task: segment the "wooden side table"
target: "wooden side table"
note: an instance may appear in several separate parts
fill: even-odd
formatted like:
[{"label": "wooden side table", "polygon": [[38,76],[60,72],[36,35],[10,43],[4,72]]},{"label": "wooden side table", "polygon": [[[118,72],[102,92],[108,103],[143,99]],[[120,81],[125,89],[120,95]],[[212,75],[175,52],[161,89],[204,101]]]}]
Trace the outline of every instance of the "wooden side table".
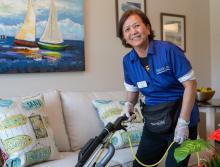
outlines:
[{"label": "wooden side table", "polygon": [[[201,112],[205,112],[206,116],[206,131],[207,139],[208,137],[211,133],[215,131],[215,117],[217,109],[218,108],[220,108],[220,99],[212,99],[212,100],[205,102],[198,102],[199,110]],[[215,142],[213,141],[211,141],[211,143],[214,147]]]}]

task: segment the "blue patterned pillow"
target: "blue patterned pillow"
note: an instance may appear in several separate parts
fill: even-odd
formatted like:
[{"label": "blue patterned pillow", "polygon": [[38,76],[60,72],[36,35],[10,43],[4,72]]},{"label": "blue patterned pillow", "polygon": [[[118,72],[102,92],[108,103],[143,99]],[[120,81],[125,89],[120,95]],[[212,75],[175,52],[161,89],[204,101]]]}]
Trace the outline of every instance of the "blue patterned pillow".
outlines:
[{"label": "blue patterned pillow", "polygon": [[58,152],[54,142],[53,133],[49,125],[48,118],[45,109],[45,105],[44,101],[43,96],[40,95],[36,96],[24,98],[10,99],[1,99],[0,102],[0,149],[5,153],[8,158],[3,166],[13,166],[16,164],[17,167],[23,167],[27,166],[44,161],[51,160],[58,158]]},{"label": "blue patterned pillow", "polygon": [[[143,124],[142,119],[140,115],[140,113],[137,108],[135,109],[136,119],[131,122],[128,122],[126,123],[127,127],[127,132],[126,132],[123,130],[116,131],[112,137],[111,141],[113,145],[114,145],[116,149],[127,147],[129,146],[128,138],[128,134],[129,134],[133,146],[137,145],[139,144],[142,132]],[[92,101],[92,103],[96,109],[101,120],[104,124],[105,125],[106,125],[110,122],[114,123],[115,120],[119,117],[120,117],[122,111],[125,103],[125,101],[120,101],[106,100],[100,99],[102,100],[96,100]]]}]

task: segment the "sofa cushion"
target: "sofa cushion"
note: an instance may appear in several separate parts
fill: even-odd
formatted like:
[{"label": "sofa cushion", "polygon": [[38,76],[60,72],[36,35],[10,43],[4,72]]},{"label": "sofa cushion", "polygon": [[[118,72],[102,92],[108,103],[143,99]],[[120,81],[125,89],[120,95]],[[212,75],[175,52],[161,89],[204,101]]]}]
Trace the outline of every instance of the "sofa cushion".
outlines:
[{"label": "sofa cushion", "polygon": [[[76,165],[78,161],[78,152],[80,151],[77,151],[73,152],[61,152],[59,157],[58,159],[53,161],[49,161],[31,166],[34,167],[72,167]],[[110,167],[132,167],[134,158],[133,156],[130,148],[122,148],[124,149],[120,149],[116,150],[114,155],[107,166]],[[164,167],[165,165],[165,160],[164,160],[157,166],[160,167]],[[135,154],[137,150],[137,147],[133,147]],[[195,158],[194,161],[195,163]]]},{"label": "sofa cushion", "polygon": [[42,95],[38,95],[36,96],[13,99],[4,99],[0,100],[0,146],[2,150],[8,157],[6,164],[10,166],[15,163],[19,166],[26,166],[40,162],[48,160],[56,159],[58,155],[58,152],[56,147],[52,130],[50,127],[47,114],[45,108],[45,103]]},{"label": "sofa cushion", "polygon": [[62,106],[63,106],[64,116],[66,121],[66,125],[68,133],[70,139],[71,149],[73,150],[77,150],[81,148],[90,138],[92,138],[100,132],[102,128],[102,125],[98,118],[97,114],[93,108],[92,104],[91,103],[91,98],[90,93],[74,92],[61,92]]},{"label": "sofa cushion", "polygon": [[72,150],[76,150],[81,148],[81,147],[85,145],[90,138],[93,138],[99,134],[104,127],[102,123],[98,117],[98,115],[93,106],[91,102],[95,99],[103,98],[116,99],[114,100],[123,99],[124,96],[125,98],[125,92],[120,91],[110,92],[63,92],[65,91],[61,92],[61,98],[63,109],[64,114],[64,118],[66,121],[67,133],[69,134],[70,142]]},{"label": "sofa cushion", "polygon": [[[132,153],[131,148],[123,148],[125,149],[120,149],[116,150],[116,151],[111,161],[114,161],[119,163],[123,166],[121,167],[133,167],[133,163],[134,157]],[[165,167],[165,159],[167,158],[164,158],[157,167]],[[133,148],[135,155],[138,147],[136,146],[134,147]]]},{"label": "sofa cushion", "polygon": [[[77,164],[78,160],[78,151],[74,151],[76,152],[61,152],[60,155],[59,159],[54,161],[50,161],[35,165],[31,166],[34,167],[73,167]],[[113,160],[111,160],[108,165],[108,167],[121,167],[121,165],[117,162]]]},{"label": "sofa cushion", "polygon": [[[129,135],[133,146],[139,144],[142,132],[143,124],[141,117],[138,111],[136,109],[135,111],[136,119],[135,119],[131,122],[127,122],[125,123],[127,131],[126,133],[124,130],[122,130],[116,131],[112,137],[111,141],[112,143],[115,147],[117,149],[129,146],[128,133]],[[121,116],[121,113],[123,109],[125,101],[121,101],[117,100],[118,101],[110,100],[106,100],[100,99],[102,100],[93,100],[92,102],[95,107],[97,110],[101,120],[103,121],[104,125],[106,125],[110,122],[114,123],[117,118]]]},{"label": "sofa cushion", "polygon": [[53,161],[49,161],[42,163],[31,166],[33,167],[71,167],[75,166],[76,163],[78,158],[78,152],[60,152],[59,158],[58,159]]},{"label": "sofa cushion", "polygon": [[[132,154],[131,148],[129,147],[121,149],[116,150],[116,151],[112,159],[112,161],[115,161],[121,164],[122,166],[123,167],[132,167],[133,165],[134,158]],[[137,147],[137,146],[136,146],[134,147],[133,148],[134,152],[136,155]]]},{"label": "sofa cushion", "polygon": [[43,96],[44,94],[45,105],[49,120],[51,127],[54,132],[54,135],[55,141],[59,151],[70,151],[70,145],[68,137],[66,130],[65,124],[62,107],[59,91],[55,90],[51,91],[49,91],[44,93]]}]

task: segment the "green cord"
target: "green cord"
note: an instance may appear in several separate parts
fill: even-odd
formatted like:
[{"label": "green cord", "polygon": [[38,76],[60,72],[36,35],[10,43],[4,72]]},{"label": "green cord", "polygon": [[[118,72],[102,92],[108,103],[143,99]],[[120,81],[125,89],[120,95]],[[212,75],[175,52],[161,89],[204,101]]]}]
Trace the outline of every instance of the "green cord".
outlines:
[{"label": "green cord", "polygon": [[[135,160],[141,165],[145,167],[153,167],[161,163],[162,160],[164,159],[172,145],[176,142],[174,141],[171,143],[163,156],[157,163],[149,165],[142,163],[136,156],[133,149],[130,136],[128,132],[127,132],[129,144],[132,152],[132,154]],[[103,149],[101,151],[97,157],[95,161],[97,163],[103,152],[107,146],[110,142],[111,139],[113,135],[112,133],[111,135],[107,141],[104,145]],[[200,158],[199,160],[199,156],[197,153],[198,162],[199,164]]]},{"label": "green cord", "polygon": [[[142,163],[136,156],[134,152],[133,147],[131,141],[130,134],[127,132],[129,144],[132,152],[132,154],[135,160],[141,165],[145,167],[153,167],[161,163],[162,160],[164,159],[172,145],[176,142],[174,141],[170,144],[168,148],[161,159],[157,162],[153,164],[149,165]],[[107,145],[111,142],[110,141],[113,135],[113,133],[112,133],[108,140],[105,144],[103,149],[96,160],[96,162],[97,162],[103,152],[106,147],[107,149]],[[198,151],[197,153],[197,157],[198,167],[199,165],[201,160],[200,159]]]},{"label": "green cord", "polygon": [[127,133],[130,147],[131,148],[132,154],[135,160],[141,165],[145,167],[152,167],[158,165],[160,163],[162,163],[160,162],[164,159],[172,145],[176,142],[174,140],[169,146],[162,158],[156,163],[155,164],[147,165],[143,163],[137,158],[135,154],[132,146],[130,137],[129,133]]}]

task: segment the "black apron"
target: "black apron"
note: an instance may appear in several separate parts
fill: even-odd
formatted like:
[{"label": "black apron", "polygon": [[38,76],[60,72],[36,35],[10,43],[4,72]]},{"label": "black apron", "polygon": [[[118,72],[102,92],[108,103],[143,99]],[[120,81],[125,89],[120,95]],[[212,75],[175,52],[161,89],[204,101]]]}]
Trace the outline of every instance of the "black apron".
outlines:
[{"label": "black apron", "polygon": [[177,101],[171,102],[161,103],[159,104],[150,106],[146,105],[142,102],[140,103],[141,107],[141,111],[144,118],[145,125],[150,132],[157,133],[163,134],[164,133],[169,133],[174,132],[178,119],[182,105],[182,99]]}]

